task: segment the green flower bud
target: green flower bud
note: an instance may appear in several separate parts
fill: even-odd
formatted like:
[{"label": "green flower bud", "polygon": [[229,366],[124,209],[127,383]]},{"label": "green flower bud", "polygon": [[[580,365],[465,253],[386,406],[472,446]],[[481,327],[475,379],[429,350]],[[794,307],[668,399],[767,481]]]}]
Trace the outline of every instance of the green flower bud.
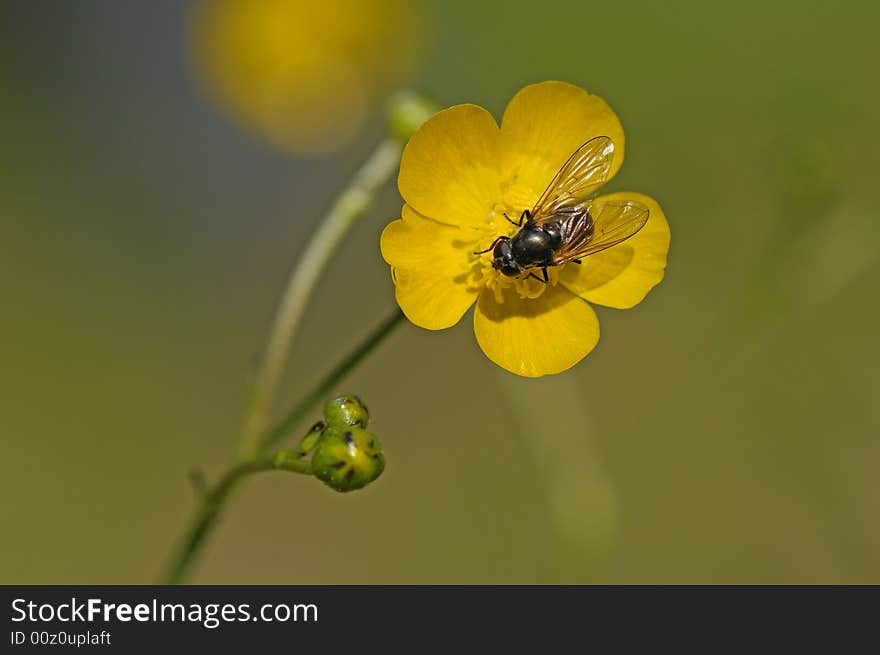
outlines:
[{"label": "green flower bud", "polygon": [[311,461],[311,468],[314,475],[336,491],[346,492],[362,488],[379,477],[385,468],[385,459],[378,440],[374,435],[359,427],[354,426],[340,427],[331,426],[326,428]]},{"label": "green flower bud", "polygon": [[402,144],[406,143],[417,129],[429,118],[440,109],[434,101],[426,97],[410,91],[400,91],[391,98],[387,108],[388,123],[392,133]]},{"label": "green flower bud", "polygon": [[324,407],[324,416],[327,424],[334,427],[355,426],[366,428],[369,421],[369,413],[366,406],[359,397],[355,395],[348,394],[339,396],[326,403]]}]

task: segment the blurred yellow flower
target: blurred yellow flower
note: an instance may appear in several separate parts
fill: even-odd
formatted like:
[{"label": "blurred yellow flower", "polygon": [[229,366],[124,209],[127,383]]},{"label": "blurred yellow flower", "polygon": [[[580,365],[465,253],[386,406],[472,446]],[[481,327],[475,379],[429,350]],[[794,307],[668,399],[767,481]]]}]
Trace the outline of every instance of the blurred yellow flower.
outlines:
[{"label": "blurred yellow flower", "polygon": [[217,102],[252,131],[278,148],[298,153],[315,154],[331,152],[346,144],[361,127],[372,102],[405,76],[417,58],[415,51],[420,40],[416,4],[403,0],[201,0],[196,6],[193,23],[193,47],[198,77]]},{"label": "blurred yellow flower", "polygon": [[504,213],[518,218],[525,209],[531,209],[563,164],[580,146],[598,135],[612,138],[615,153],[607,179],[614,175],[623,161],[624,135],[618,118],[604,100],[563,82],[547,82],[524,87],[507,105],[500,128],[488,110],[469,104],[457,105],[433,115],[414,135],[403,152],[398,184],[405,203],[401,218],[387,225],[380,240],[383,257],[392,268],[398,304],[412,323],[434,331],[454,326],[475,302],[474,329],[479,346],[492,361],[518,375],[534,377],[561,372],[577,363],[593,349],[599,338],[599,322],[589,302],[621,309],[635,306],[663,278],[670,238],[669,226],[657,202],[642,194],[623,192],[599,197],[595,200],[635,200],[651,210],[646,226],[628,240],[584,259],[582,265],[570,264],[549,268],[550,283],[522,276],[518,279],[503,276],[492,267],[492,252],[476,256],[499,235],[512,235],[519,229],[504,218]]}]

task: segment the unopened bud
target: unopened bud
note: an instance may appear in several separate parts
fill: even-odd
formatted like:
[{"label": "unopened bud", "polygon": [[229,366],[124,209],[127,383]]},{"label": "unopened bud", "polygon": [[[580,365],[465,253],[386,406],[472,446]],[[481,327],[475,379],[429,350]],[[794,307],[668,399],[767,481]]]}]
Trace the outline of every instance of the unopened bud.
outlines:
[{"label": "unopened bud", "polygon": [[377,438],[372,434],[357,426],[330,426],[325,429],[311,460],[311,467],[314,475],[336,491],[346,492],[362,488],[379,477],[385,468],[385,459]]},{"label": "unopened bud", "polygon": [[358,396],[351,394],[345,394],[337,397],[327,402],[324,407],[324,416],[327,424],[334,427],[355,426],[366,428],[369,421],[369,412],[366,406]]}]

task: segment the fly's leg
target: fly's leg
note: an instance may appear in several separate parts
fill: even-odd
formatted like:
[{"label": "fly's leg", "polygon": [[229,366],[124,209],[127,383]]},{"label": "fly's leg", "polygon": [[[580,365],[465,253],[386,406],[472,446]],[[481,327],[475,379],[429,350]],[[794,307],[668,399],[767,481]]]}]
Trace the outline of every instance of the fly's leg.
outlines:
[{"label": "fly's leg", "polygon": [[524,210],[517,222],[512,219],[505,213],[503,215],[507,221],[514,225],[518,227],[522,227],[523,223],[528,221],[532,218],[529,210]]},{"label": "fly's leg", "polygon": [[510,240],[510,237],[504,236],[498,236],[486,250],[479,251],[472,253],[476,255],[484,254],[494,249],[495,246],[501,241],[506,241]]},{"label": "fly's leg", "polygon": [[579,265],[582,264],[582,260],[580,259],[573,259],[572,262]]},{"label": "fly's leg", "polygon": [[542,267],[541,272],[542,270],[542,277],[540,277],[533,272],[532,271],[526,279],[531,278],[537,279],[539,281],[545,284],[548,284],[549,279],[546,267]]}]

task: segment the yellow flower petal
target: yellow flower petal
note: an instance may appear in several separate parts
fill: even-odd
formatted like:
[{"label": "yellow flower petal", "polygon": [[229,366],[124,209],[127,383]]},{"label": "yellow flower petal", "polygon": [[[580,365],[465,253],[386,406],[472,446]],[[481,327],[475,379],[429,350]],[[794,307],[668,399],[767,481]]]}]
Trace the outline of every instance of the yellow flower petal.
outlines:
[{"label": "yellow flower petal", "polygon": [[511,289],[506,289],[503,303],[497,303],[491,291],[487,290],[480,295],[474,317],[474,328],[477,341],[488,358],[510,372],[527,377],[538,377],[563,371],[577,363],[594,348],[599,338],[599,324],[595,312],[588,304],[562,287],[551,286],[537,299],[522,299]]},{"label": "yellow flower petal", "polygon": [[[527,208],[534,203],[569,157],[584,143],[597,136],[609,136],[614,143],[615,152],[608,180],[614,175],[622,164],[624,155],[624,136],[622,127],[616,115],[604,100],[570,84],[552,81],[528,86],[519,91],[510,102],[505,110],[501,127],[502,146],[504,154],[502,167],[503,177],[517,193],[511,203],[519,210]],[[525,196],[522,192],[524,188],[529,192]]]},{"label": "yellow flower petal", "polygon": [[490,113],[476,105],[464,104],[451,107],[434,115],[418,129],[409,141],[402,155],[398,184],[400,192],[406,203],[424,216],[452,225],[485,229],[489,213],[501,197],[498,167],[499,153],[499,128]]},{"label": "yellow flower petal", "polygon": [[622,192],[601,197],[597,200],[635,200],[647,206],[650,211],[648,222],[638,233],[623,243],[585,258],[580,266],[571,264],[566,265],[560,276],[560,281],[573,292],[590,302],[620,309],[629,308],[641,302],[650,290],[663,279],[670,240],[670,229],[662,210],[655,200],[642,194],[630,192]]},{"label": "yellow flower petal", "polygon": [[402,211],[403,218],[392,222],[383,231],[380,242],[383,258],[394,270],[396,299],[401,309],[412,323],[424,328],[434,330],[444,329],[456,324],[476,299],[479,289],[469,282],[470,264],[467,255],[472,249],[473,234],[423,217],[406,205]]}]

